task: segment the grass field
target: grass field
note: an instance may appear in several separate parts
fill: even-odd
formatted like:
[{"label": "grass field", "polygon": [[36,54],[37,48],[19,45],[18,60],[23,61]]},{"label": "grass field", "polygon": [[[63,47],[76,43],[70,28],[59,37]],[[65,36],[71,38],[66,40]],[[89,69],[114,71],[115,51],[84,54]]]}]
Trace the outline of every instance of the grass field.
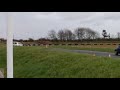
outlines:
[{"label": "grass field", "polygon": [[[90,55],[84,54],[74,53],[70,52],[66,52],[60,51],[53,49],[55,47],[47,47],[49,48],[41,47],[14,47],[14,77],[17,78],[120,78],[120,59],[116,59],[104,57],[94,57]],[[0,46],[0,67],[4,67],[6,71],[6,47],[3,46],[2,49]],[[6,73],[5,74],[6,76]]]},{"label": "grass field", "polygon": [[52,46],[50,47],[57,48],[62,48],[67,49],[80,50],[88,50],[95,51],[108,52],[114,52],[114,51],[117,46],[113,45],[90,45],[92,46],[88,45],[83,45],[73,46],[69,46],[63,45],[65,46]]}]

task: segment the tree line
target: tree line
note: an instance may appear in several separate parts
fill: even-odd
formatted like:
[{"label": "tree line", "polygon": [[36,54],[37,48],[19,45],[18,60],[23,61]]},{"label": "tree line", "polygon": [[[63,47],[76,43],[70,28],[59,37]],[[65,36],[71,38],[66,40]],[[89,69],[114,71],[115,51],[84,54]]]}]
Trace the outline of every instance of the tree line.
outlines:
[{"label": "tree line", "polygon": [[[48,33],[46,38],[40,38],[36,40],[32,39],[34,38],[29,38],[26,40],[22,39],[16,40],[18,39],[14,39],[14,41],[27,42],[34,42],[49,41],[84,41],[82,42],[87,41],[119,41],[120,39],[120,32],[117,33],[115,38],[112,37],[112,35],[109,39],[105,39],[103,38],[105,37],[101,38],[99,32],[96,31],[90,28],[83,27],[79,27],[73,30],[67,29],[61,29],[56,32],[56,30],[50,30]],[[0,38],[0,42],[5,42],[7,41],[3,38]]]},{"label": "tree line", "polygon": [[100,34],[96,31],[93,30],[89,28],[80,27],[82,28],[78,28],[73,31],[69,29],[62,29],[57,32],[54,30],[50,30],[48,33],[48,37],[49,39],[54,41],[58,40],[63,41],[68,41],[77,40],[81,41],[84,40],[88,40],[92,39],[92,40],[100,38]]}]

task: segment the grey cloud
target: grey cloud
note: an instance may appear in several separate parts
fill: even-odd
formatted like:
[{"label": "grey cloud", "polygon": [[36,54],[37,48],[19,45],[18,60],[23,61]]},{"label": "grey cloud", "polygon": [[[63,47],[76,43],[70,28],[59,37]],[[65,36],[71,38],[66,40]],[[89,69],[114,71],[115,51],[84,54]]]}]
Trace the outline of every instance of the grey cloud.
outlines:
[{"label": "grey cloud", "polygon": [[[25,38],[32,37],[37,38],[46,36],[48,31],[52,29],[55,29],[57,31],[60,29],[65,28],[69,28],[73,30],[74,28],[79,27],[89,27],[101,33],[102,28],[103,29],[107,29],[110,33],[117,33],[119,31],[120,25],[120,13],[118,12],[15,12],[13,16],[14,16],[14,29],[15,38]],[[1,32],[3,37],[5,35],[6,25],[5,13],[3,14],[0,13],[0,34]],[[3,34],[4,31],[4,35]]]},{"label": "grey cloud", "polygon": [[112,20],[120,20],[120,12],[109,12],[111,13],[106,13],[104,17],[104,19],[109,20],[107,19]]},{"label": "grey cloud", "polygon": [[60,16],[65,20],[71,20],[84,19],[89,17],[90,16],[94,15],[96,13],[92,12],[59,12],[57,13],[59,17]]}]

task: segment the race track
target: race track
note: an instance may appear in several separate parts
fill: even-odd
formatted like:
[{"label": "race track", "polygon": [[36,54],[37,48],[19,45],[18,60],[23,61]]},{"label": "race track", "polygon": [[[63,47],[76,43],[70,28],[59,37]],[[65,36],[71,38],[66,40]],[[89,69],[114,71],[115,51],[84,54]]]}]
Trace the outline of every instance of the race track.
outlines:
[{"label": "race track", "polygon": [[[90,54],[94,56],[100,56],[107,57],[116,58],[120,58],[120,55],[116,56],[115,53],[105,52],[96,51],[82,50],[73,50],[63,49],[59,48],[59,50],[70,52],[73,52],[86,54]],[[57,49],[58,49],[58,48],[57,47]]]}]

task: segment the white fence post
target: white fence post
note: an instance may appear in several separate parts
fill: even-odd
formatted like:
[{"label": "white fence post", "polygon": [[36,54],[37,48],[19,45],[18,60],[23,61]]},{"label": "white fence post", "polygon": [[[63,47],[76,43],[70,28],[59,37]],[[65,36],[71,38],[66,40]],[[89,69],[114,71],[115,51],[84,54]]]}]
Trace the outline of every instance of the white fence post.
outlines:
[{"label": "white fence post", "polygon": [[12,15],[11,11],[10,13],[9,11],[7,14],[7,78],[13,78],[13,22],[12,19],[13,21]]}]

